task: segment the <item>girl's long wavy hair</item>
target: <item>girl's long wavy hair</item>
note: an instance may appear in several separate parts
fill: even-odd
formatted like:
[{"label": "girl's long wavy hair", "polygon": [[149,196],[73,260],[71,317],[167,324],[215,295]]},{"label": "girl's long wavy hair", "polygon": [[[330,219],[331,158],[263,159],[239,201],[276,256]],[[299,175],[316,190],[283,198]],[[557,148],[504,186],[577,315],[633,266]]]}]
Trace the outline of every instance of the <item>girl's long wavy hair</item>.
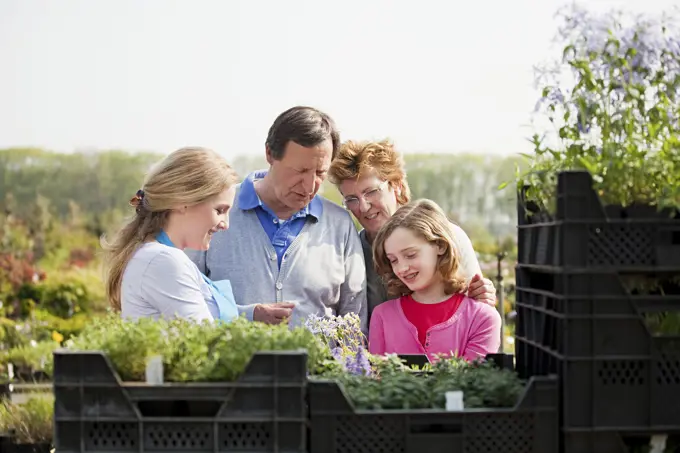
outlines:
[{"label": "girl's long wavy hair", "polygon": [[450,221],[446,216],[443,210],[434,202],[428,199],[421,199],[409,203],[399,208],[378,233],[373,244],[373,259],[376,270],[386,284],[389,296],[396,297],[413,293],[395,274],[384,249],[384,243],[398,227],[408,229],[428,242],[444,249],[443,253],[438,256],[437,268],[442,278],[446,294],[453,294],[466,291],[466,281],[458,276],[459,264],[460,260]]},{"label": "girl's long wavy hair", "polygon": [[147,175],[142,187],[130,201],[135,211],[110,240],[102,235],[101,242],[104,253],[106,294],[111,306],[116,312],[121,310],[121,284],[124,271],[130,259],[139,246],[154,237],[166,225],[170,212],[178,206],[190,206],[202,203],[218,195],[238,182],[238,176],[229,164],[218,154],[212,150],[198,147],[187,147],[175,151],[153,166]]}]

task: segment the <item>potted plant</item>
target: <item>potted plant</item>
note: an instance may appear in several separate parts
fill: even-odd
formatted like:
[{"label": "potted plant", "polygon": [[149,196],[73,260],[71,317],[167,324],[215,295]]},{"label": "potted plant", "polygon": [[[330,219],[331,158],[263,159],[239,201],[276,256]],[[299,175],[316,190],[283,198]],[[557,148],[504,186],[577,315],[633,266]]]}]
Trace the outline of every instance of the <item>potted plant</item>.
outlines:
[{"label": "potted plant", "polygon": [[[673,322],[680,299],[676,283],[669,281],[680,272],[680,53],[676,15],[656,18],[620,13],[595,14],[575,6],[564,10],[557,40],[563,45],[558,63],[541,68],[538,81],[543,93],[537,105],[538,120],[547,132],[534,135],[529,171],[519,175],[516,352],[521,376],[560,373],[562,425],[566,451],[600,451],[618,448],[619,432],[650,431],[680,424],[680,400],[673,389],[680,385],[680,377],[670,372],[680,354]],[[653,291],[640,286],[639,279],[655,281]]]},{"label": "potted plant", "polygon": [[52,352],[59,347],[59,343],[55,341],[44,341],[38,342],[31,340],[28,344],[16,347],[0,352],[0,361],[11,365],[14,380],[21,382],[44,382],[50,378],[52,366]]},{"label": "potted plant", "polygon": [[329,353],[324,344],[305,328],[289,329],[287,325],[271,326],[239,319],[230,323],[195,323],[187,320],[157,321],[149,319],[130,321],[111,315],[91,322],[81,334],[64,343],[64,348],[54,352],[55,444],[56,451],[80,452],[87,445],[88,451],[135,448],[145,450],[173,449],[178,445],[195,450],[233,450],[272,451],[275,446],[281,451],[306,453],[307,424],[306,395],[307,376]]},{"label": "potted plant", "polygon": [[551,132],[533,136],[534,156],[530,156],[530,168],[519,180],[519,189],[527,187],[525,199],[550,212],[556,212],[556,186],[558,173],[566,171],[586,171],[592,176],[593,187],[605,206],[634,207],[638,205],[677,209],[680,205],[680,46],[677,31],[677,15],[654,18],[617,13],[594,15],[576,5],[562,11],[562,22],[557,39],[564,44],[561,61],[540,68],[537,81],[543,93],[536,107],[541,126],[548,126]]},{"label": "potted plant", "polygon": [[0,434],[0,438],[3,453],[46,453],[50,451],[53,433],[53,407],[54,401],[51,395],[41,395],[32,397],[23,403],[19,404],[10,402],[7,398],[0,402]]},{"label": "potted plant", "polygon": [[[359,319],[355,314],[341,317],[308,318],[307,327],[326,341],[333,356],[309,382],[310,424],[310,453],[338,453],[358,451],[450,452],[455,451],[503,451],[509,444],[518,451],[537,452],[558,450],[557,381],[554,377],[532,378],[526,387],[512,370],[500,369],[490,361],[467,362],[456,357],[442,357],[435,363],[409,367],[397,355],[373,356],[365,350]],[[449,408],[452,399],[458,398],[465,408]],[[491,359],[503,363],[495,354]]]},{"label": "potted plant", "polygon": [[[573,6],[564,13],[558,39],[564,44],[561,60],[540,70],[537,82],[543,93],[537,105],[537,126],[546,131],[533,137],[534,153],[529,156],[529,170],[517,176],[520,195],[520,214],[519,261],[524,264],[560,266],[606,266],[676,268],[680,267],[680,243],[676,240],[680,229],[680,52],[673,17],[656,20],[645,17],[629,17],[623,14],[595,15]],[[550,221],[573,222],[559,232],[538,226]],[[574,226],[580,221],[582,228]]]}]

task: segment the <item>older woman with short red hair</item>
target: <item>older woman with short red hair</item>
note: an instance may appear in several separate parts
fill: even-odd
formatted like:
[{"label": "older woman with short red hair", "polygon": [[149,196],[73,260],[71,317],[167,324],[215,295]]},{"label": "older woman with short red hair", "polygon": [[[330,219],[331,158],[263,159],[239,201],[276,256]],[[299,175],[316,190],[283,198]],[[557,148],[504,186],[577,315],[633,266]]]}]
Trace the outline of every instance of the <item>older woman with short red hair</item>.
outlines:
[{"label": "older woman with short red hair", "polygon": [[[341,146],[329,170],[329,180],[336,185],[343,197],[343,204],[354,216],[363,228],[359,233],[363,249],[367,273],[367,292],[369,317],[375,307],[389,299],[386,289],[374,266],[372,248],[373,240],[380,229],[399,207],[409,202],[411,198],[402,156],[395,150],[392,142],[385,141],[348,141]],[[491,281],[482,277],[481,269],[471,242],[466,233],[457,225],[452,223],[452,229],[460,259],[460,275],[468,284],[468,297],[490,304],[496,304],[495,287]]]}]

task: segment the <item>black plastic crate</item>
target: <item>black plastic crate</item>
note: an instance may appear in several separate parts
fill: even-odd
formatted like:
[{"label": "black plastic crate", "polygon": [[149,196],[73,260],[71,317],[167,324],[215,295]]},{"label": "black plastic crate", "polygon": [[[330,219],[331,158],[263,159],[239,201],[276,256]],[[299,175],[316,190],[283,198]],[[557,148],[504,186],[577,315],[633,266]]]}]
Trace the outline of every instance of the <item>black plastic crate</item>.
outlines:
[{"label": "black plastic crate", "polygon": [[680,271],[680,212],[667,210],[659,212],[654,206],[634,206],[625,209],[619,206],[604,206],[592,187],[592,178],[588,172],[571,171],[558,174],[557,195],[557,210],[553,218],[525,201],[521,192],[518,199],[518,260],[521,265],[548,266],[591,269],[596,268],[626,270],[661,270]]},{"label": "black plastic crate", "polygon": [[558,406],[558,382],[556,377],[537,377],[530,380],[525,391],[514,408],[490,409],[469,409],[458,412],[449,412],[442,410],[389,410],[380,411],[356,410],[338,383],[334,381],[309,381],[309,394],[311,428],[310,433],[310,453],[514,453],[535,453],[558,452],[559,443]]},{"label": "black plastic crate", "polygon": [[76,352],[61,350],[54,352],[55,448],[60,453],[109,452],[176,452],[180,451],[203,452],[306,452],[308,411],[306,403],[307,369],[307,355],[305,351],[287,351],[261,352],[254,355],[242,376],[235,382],[203,383],[170,383],[157,385],[135,382],[122,382],[106,356],[99,352]]},{"label": "black plastic crate", "polygon": [[[565,433],[562,441],[563,447],[562,453],[648,453],[651,437],[654,433],[638,433],[632,434],[613,431],[581,431],[577,432],[569,432]],[[666,440],[666,446],[663,453],[680,453],[680,446],[677,431],[673,433],[663,433],[669,436]]]},{"label": "black plastic crate", "polygon": [[559,374],[561,389],[562,425],[565,430],[598,429],[626,432],[645,432],[651,430],[667,431],[677,429],[680,425],[680,364],[677,353],[680,343],[655,345],[657,351],[647,357],[587,358],[562,358],[534,343],[518,337],[515,346],[519,365],[518,370],[522,376],[534,376],[551,373]]},{"label": "black plastic crate", "polygon": [[624,432],[673,429],[680,426],[680,331],[661,332],[658,328],[661,320],[675,319],[673,327],[680,328],[680,293],[663,295],[634,295],[625,289],[622,275],[609,273],[594,274],[540,273],[518,267],[516,294],[517,319],[515,347],[519,374],[524,377],[557,373],[561,377],[562,425],[565,430],[593,428]]},{"label": "black plastic crate", "polygon": [[663,285],[647,294],[632,291],[626,287],[635,284],[623,274],[613,273],[572,274],[563,272],[549,273],[533,271],[518,266],[516,270],[516,297],[517,319],[516,334],[545,348],[556,354],[572,358],[610,356],[648,356],[653,348],[653,343],[658,339],[665,341],[680,336],[680,280],[676,283],[662,280]]}]

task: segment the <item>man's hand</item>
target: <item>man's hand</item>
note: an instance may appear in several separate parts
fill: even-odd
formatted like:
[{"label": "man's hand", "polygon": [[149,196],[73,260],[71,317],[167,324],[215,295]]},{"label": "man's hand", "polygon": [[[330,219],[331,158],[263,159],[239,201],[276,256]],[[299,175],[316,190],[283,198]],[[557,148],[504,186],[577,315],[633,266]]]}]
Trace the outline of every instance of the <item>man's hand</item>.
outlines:
[{"label": "man's hand", "polygon": [[473,276],[470,282],[468,290],[468,297],[488,304],[494,306],[497,304],[496,289],[492,281],[486,278],[483,278],[479,273]]},{"label": "man's hand", "polygon": [[281,302],[283,303],[259,304],[254,307],[253,314],[253,320],[269,324],[279,324],[289,319],[296,304],[295,303],[291,303]]}]

